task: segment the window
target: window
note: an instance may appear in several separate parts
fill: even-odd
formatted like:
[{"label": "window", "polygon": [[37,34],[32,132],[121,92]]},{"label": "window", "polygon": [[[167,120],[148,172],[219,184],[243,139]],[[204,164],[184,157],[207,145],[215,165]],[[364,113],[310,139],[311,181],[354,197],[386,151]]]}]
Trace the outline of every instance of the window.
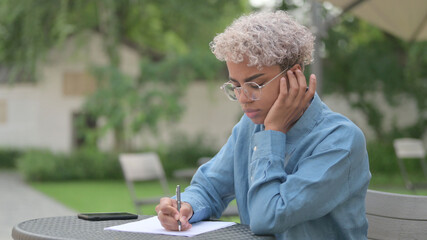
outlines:
[{"label": "window", "polygon": [[63,77],[63,85],[62,83],[63,92],[64,96],[85,96],[89,94],[94,92],[96,89],[96,80],[90,74],[83,72],[64,72]]}]

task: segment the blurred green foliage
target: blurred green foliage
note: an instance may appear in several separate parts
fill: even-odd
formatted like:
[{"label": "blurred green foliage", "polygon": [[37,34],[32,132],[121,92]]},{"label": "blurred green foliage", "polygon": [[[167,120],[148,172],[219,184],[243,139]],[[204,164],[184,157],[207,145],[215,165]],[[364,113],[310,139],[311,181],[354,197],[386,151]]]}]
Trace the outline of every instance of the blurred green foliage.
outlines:
[{"label": "blurred green foliage", "polygon": [[[55,153],[49,150],[35,149],[23,152],[13,159],[16,163],[18,171],[29,181],[50,181],[83,180],[122,179],[123,177],[117,154],[110,152],[101,152],[95,148],[89,148],[87,147],[76,150],[69,154],[61,153]],[[217,150],[208,138],[202,135],[192,138],[186,136],[182,134],[176,134],[169,145],[161,145],[155,148],[150,148],[135,150],[135,152],[149,152],[153,151],[158,153],[167,176],[170,178],[175,170],[185,168],[198,168],[197,161],[200,157],[213,157]],[[0,151],[0,156],[6,155],[10,152],[4,152]]]},{"label": "blurred green foliage", "polygon": [[118,179],[122,178],[121,169],[116,155],[110,153],[106,154],[93,149],[81,149],[71,154],[66,154],[56,153],[46,150],[30,150],[25,152],[22,156],[17,159],[17,166],[19,171],[27,180],[34,181],[47,181],[70,180],[75,180],[84,179],[88,180],[92,179]]},{"label": "blurred green foliage", "polygon": [[[60,45],[70,36],[83,37],[89,30],[102,35],[104,49],[110,59],[106,66],[89,66],[98,81],[98,91],[88,98],[83,108],[83,118],[78,122],[79,132],[86,146],[96,149],[96,141],[109,132],[113,132],[116,144],[112,152],[132,150],[129,142],[132,137],[146,129],[155,130],[159,120],[176,121],[185,109],[179,101],[189,83],[193,80],[212,80],[224,75],[224,66],[210,53],[208,44],[217,32],[221,32],[234,18],[249,10],[248,0],[210,0],[206,1],[192,0],[120,0],[1,0],[0,5],[0,68],[8,70],[9,81],[37,81],[37,64],[52,47]],[[363,111],[379,140],[368,144],[372,171],[396,173],[398,170],[391,144],[393,138],[405,136],[420,138],[425,132],[427,123],[427,104],[425,95],[427,91],[427,42],[404,42],[376,28],[364,21],[356,19],[349,15],[344,15],[341,22],[329,30],[324,42],[326,57],[324,63],[324,93],[340,93],[349,100],[353,107]],[[44,179],[46,175],[53,179],[59,179],[61,172],[73,172],[64,174],[68,178],[89,176],[103,178],[102,173],[89,172],[78,165],[95,167],[102,163],[108,164],[103,171],[109,171],[118,164],[115,157],[84,148],[71,156],[42,151],[30,151],[22,155],[14,150],[0,150],[0,166],[12,167],[16,158],[20,158],[18,166],[29,178]],[[168,174],[179,166],[194,166],[199,156],[210,155],[215,151],[205,146],[204,140],[195,140],[176,137],[177,142],[170,146],[156,149],[162,157]],[[412,126],[399,127],[395,124],[390,132],[384,128],[384,114],[371,96],[381,92],[392,105],[398,103],[401,97],[411,98],[417,103],[418,119]],[[117,49],[118,44],[125,44],[141,55],[140,72],[136,77],[127,76],[118,67],[121,61]],[[85,121],[87,116],[101,122],[95,129],[87,128]],[[292,10],[300,6],[282,0],[282,9]],[[121,173],[116,169],[110,176],[117,176]]]},{"label": "blurred green foliage", "polygon": [[391,175],[400,174],[396,156],[394,150],[392,143],[386,143],[378,141],[369,141],[367,144],[367,149],[369,157],[370,167],[371,172],[378,173],[386,173]]},{"label": "blurred green foliage", "polygon": [[[114,151],[132,151],[131,138],[146,129],[156,133],[159,120],[165,120],[170,123],[178,121],[185,108],[179,100],[184,94],[188,84],[195,79],[214,79],[220,71],[221,66],[216,59],[212,58],[212,54],[207,55],[200,52],[195,54],[165,59],[160,62],[154,62],[148,59],[142,60],[140,75],[135,78],[123,74],[118,68],[113,66],[105,67],[95,67],[91,70],[98,80],[98,88],[96,92],[87,98],[82,110],[84,114],[77,120],[77,126],[79,138],[83,139],[86,146],[96,147],[98,140],[110,131],[114,132],[115,142]],[[102,119],[103,123],[94,128],[86,125],[87,116],[94,119]]]},{"label": "blurred green foliage", "polygon": [[197,161],[202,157],[212,157],[219,151],[212,142],[213,141],[206,136],[200,134],[194,137],[189,137],[181,133],[176,133],[172,138],[171,143],[164,147],[160,146],[158,150],[157,150],[162,161],[166,175],[170,178],[172,176],[174,171],[176,170],[188,168],[196,168],[199,166]]},{"label": "blurred green foliage", "polygon": [[[160,119],[172,120],[177,119],[182,111],[182,107],[178,100],[181,95],[184,88],[179,86],[179,82],[173,82],[169,84],[151,84],[147,81],[138,81],[121,73],[116,67],[107,67],[103,68],[97,68],[93,71],[98,80],[98,90],[88,98],[83,106],[82,112],[86,114],[79,118],[76,123],[79,130],[80,138],[84,139],[84,145],[96,148],[99,139],[110,131],[114,132],[115,142],[115,151],[129,151],[131,147],[130,142],[135,134],[139,133],[146,128],[154,131]],[[98,123],[96,128],[86,125],[86,119],[87,115],[96,120],[103,119],[103,124]]]},{"label": "blurred green foliage", "polygon": [[[324,65],[325,73],[324,89],[325,93],[337,93],[345,96],[353,107],[360,110],[364,114],[375,133],[377,138],[383,141],[403,136],[421,138],[427,129],[427,102],[425,97],[427,92],[427,42],[406,42],[386,33],[364,21],[345,14],[341,22],[328,31],[328,37],[324,39],[326,50],[326,56]],[[417,108],[417,121],[412,125],[403,127],[395,125],[391,130],[384,127],[384,110],[380,108],[374,96],[379,93],[383,94],[388,103],[393,106],[399,103],[402,98],[407,98],[415,101]]]},{"label": "blurred green foliage", "polygon": [[0,148],[0,168],[15,168],[16,166],[16,159],[20,157],[22,153],[22,150],[6,148]]},{"label": "blurred green foliage", "polygon": [[[102,42],[109,61],[105,66],[89,66],[99,82],[97,91],[87,99],[77,124],[79,139],[83,139],[83,145],[95,147],[98,139],[109,132],[114,133],[115,150],[127,151],[132,150],[127,142],[135,135],[147,128],[154,130],[160,120],[177,119],[184,110],[179,101],[189,82],[196,80],[211,80],[222,74],[224,66],[210,53],[209,43],[216,33],[221,31],[233,19],[250,8],[247,0],[230,1],[224,0],[211,0],[207,1],[189,0],[172,1],[164,0],[91,0],[38,0],[34,1],[22,0],[5,0],[0,2],[0,66],[9,72],[9,81],[37,81],[37,64],[51,48],[61,44],[70,36],[84,38],[87,32],[96,32],[102,35]],[[133,78],[123,73],[119,68],[121,60],[118,45],[125,45],[131,48],[142,57],[139,76]],[[96,123],[96,127],[86,126],[87,118]],[[101,119],[104,124],[97,124]]]},{"label": "blurred green foliage", "polygon": [[[20,172],[27,180],[38,181],[90,180],[115,179],[122,179],[122,173],[117,154],[100,152],[91,148],[92,149],[82,149],[75,151],[70,154],[62,154],[56,153],[46,150],[31,150],[17,154],[17,167]],[[182,134],[176,134],[169,145],[162,145],[156,148],[151,148],[141,149],[135,152],[144,152],[153,151],[158,153],[163,165],[166,174],[168,178],[172,178],[174,170],[189,168],[198,168],[198,159],[202,157],[213,157],[218,151],[207,137],[203,135],[191,138]],[[367,148],[370,160],[370,171],[376,175],[381,175],[394,176],[400,179],[400,173],[393,147],[391,143],[376,141],[368,141]],[[411,179],[418,181],[423,178],[422,172],[419,171],[421,166],[419,161],[415,159],[404,160],[404,162]],[[6,151],[0,151],[0,156],[4,156],[9,153]]]},{"label": "blurred green foliage", "polygon": [[[398,164],[397,159],[392,143],[389,141],[369,141],[367,144],[367,149],[369,157],[370,169],[372,174],[372,178],[371,183],[377,186],[405,186]],[[403,159],[403,163],[405,167],[408,174],[408,178],[415,184],[426,183],[426,179],[423,173],[422,168],[421,162],[417,159]]]},{"label": "blurred green foliage", "polygon": [[0,65],[9,69],[16,74],[9,81],[14,81],[18,72],[21,81],[36,81],[37,63],[52,47],[62,43],[70,36],[80,36],[88,31],[98,32],[103,35],[103,45],[110,60],[110,65],[117,66],[120,62],[117,45],[124,44],[131,47],[142,56],[156,62],[172,57],[190,55],[194,52],[200,52],[209,53],[208,44],[217,32],[221,31],[231,20],[249,9],[248,1],[244,0],[231,1],[223,0],[211,0],[207,1],[189,0],[170,1],[166,0],[94,0],[90,1],[82,0],[2,0],[0,4]]}]

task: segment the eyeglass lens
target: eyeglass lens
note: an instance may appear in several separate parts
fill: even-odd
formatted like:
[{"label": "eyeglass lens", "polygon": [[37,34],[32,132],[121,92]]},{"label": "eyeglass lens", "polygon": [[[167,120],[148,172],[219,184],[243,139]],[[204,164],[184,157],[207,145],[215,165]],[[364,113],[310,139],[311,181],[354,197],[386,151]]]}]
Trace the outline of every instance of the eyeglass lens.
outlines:
[{"label": "eyeglass lens", "polygon": [[229,83],[224,86],[224,89],[226,93],[230,100],[237,100],[238,97],[241,93],[242,90],[245,95],[245,96],[252,100],[256,100],[260,99],[261,91],[261,90],[258,84],[253,82],[247,82],[240,88],[235,87],[233,84]]}]

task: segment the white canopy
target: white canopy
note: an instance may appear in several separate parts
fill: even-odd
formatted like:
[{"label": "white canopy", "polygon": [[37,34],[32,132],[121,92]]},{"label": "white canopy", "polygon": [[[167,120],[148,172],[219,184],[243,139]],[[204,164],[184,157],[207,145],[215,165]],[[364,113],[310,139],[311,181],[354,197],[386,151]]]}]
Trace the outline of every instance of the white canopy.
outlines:
[{"label": "white canopy", "polygon": [[335,6],[345,11],[348,10],[353,14],[358,17],[365,20],[391,34],[408,41],[423,41],[427,40],[427,0],[318,0],[324,2],[329,2]]}]

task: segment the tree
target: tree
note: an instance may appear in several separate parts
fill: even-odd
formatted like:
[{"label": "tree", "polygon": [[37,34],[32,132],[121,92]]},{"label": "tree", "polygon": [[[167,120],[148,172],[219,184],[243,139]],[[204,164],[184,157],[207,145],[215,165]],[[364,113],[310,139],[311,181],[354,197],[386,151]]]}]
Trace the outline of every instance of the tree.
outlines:
[{"label": "tree", "polygon": [[[85,129],[84,133],[85,143],[94,145],[99,137],[112,129],[116,139],[116,149],[127,150],[126,140],[146,127],[154,129],[158,120],[175,118],[179,116],[183,108],[178,101],[189,81],[196,79],[214,79],[221,71],[222,66],[209,51],[208,42],[234,18],[248,9],[248,2],[243,0],[236,1],[218,0],[209,1],[187,0],[174,1],[164,0],[88,0],[5,0],[0,2],[0,66],[8,72],[10,81],[37,81],[37,63],[42,60],[47,51],[56,45],[60,44],[71,35],[79,36],[88,31],[95,31],[102,34],[105,51],[109,57],[110,63],[106,66],[93,66],[93,72],[98,81],[98,89],[84,104],[82,116],[87,115],[94,119],[103,120],[103,124],[95,129]],[[125,44],[136,50],[142,57],[140,74],[135,80],[121,72],[119,68],[120,60],[117,50],[118,44]]]},{"label": "tree", "polygon": [[29,77],[22,80],[27,81],[35,80],[36,64],[50,48],[62,42],[71,35],[78,35],[88,30],[103,33],[105,50],[109,54],[112,65],[117,65],[119,61],[116,51],[117,44],[127,44],[143,55],[155,61],[160,61],[166,57],[189,54],[194,51],[209,52],[208,44],[217,31],[221,31],[225,25],[248,8],[248,2],[243,0],[235,1],[218,0],[210,1],[184,0],[179,1],[157,0],[124,0],[120,1],[108,0],[94,0],[90,1],[78,0],[35,0],[2,0],[0,4],[0,64],[14,70],[16,72],[22,72]]},{"label": "tree", "polygon": [[[378,29],[363,21],[347,15],[343,19],[340,24],[329,30],[325,43],[327,54],[325,65],[325,91],[339,93],[345,96],[355,95],[355,98],[348,98],[353,107],[362,111],[366,116],[369,124],[375,132],[379,139],[389,139],[390,134],[420,138],[424,134],[427,123],[427,103],[425,97],[427,90],[427,42],[411,43],[405,42]],[[397,104],[402,96],[412,99],[417,103],[418,119],[414,125],[404,128],[394,127],[393,132],[387,132],[384,128],[382,111],[370,95],[382,92],[389,104],[393,105]]]},{"label": "tree", "polygon": [[[324,44],[325,57],[323,61],[323,77],[322,88],[324,94],[337,93],[347,98],[353,108],[360,110],[365,116],[369,124],[375,132],[377,138],[385,140],[403,136],[420,138],[426,132],[427,120],[427,102],[426,98],[427,88],[427,42],[405,42],[379,29],[364,21],[354,17],[349,14],[343,14],[335,26],[328,29],[325,37],[321,39],[321,44]],[[396,105],[403,96],[416,101],[418,112],[418,119],[412,126],[402,127],[394,125],[391,132],[384,128],[384,114],[375,101],[371,96],[379,93],[383,94],[390,105]],[[308,16],[312,1],[283,0],[278,8],[289,11],[298,10],[299,14],[303,13]],[[324,18],[328,19],[336,9],[327,8],[323,5],[322,13]]]}]

